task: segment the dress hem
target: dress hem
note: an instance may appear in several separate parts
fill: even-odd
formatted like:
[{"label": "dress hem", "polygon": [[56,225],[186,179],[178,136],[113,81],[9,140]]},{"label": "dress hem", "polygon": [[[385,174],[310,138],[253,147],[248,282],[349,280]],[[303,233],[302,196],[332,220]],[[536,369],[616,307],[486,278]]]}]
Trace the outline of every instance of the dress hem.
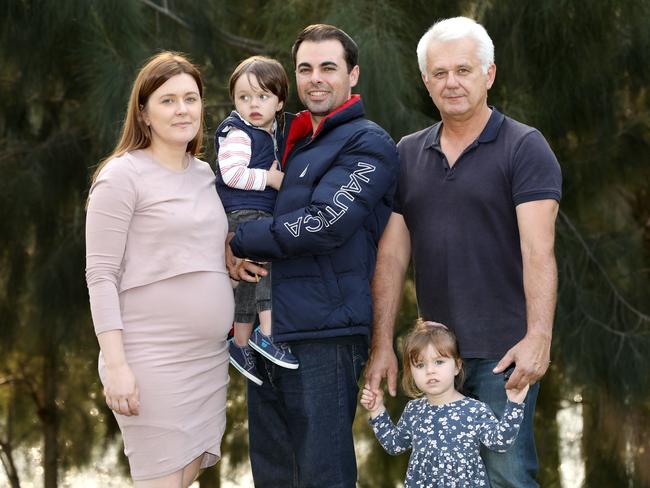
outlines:
[{"label": "dress hem", "polygon": [[211,457],[207,461],[203,458],[199,469],[205,469],[215,465],[221,459],[220,450],[213,447],[200,451],[196,454],[192,455],[187,458],[178,466],[172,469],[169,469],[157,474],[137,476],[131,475],[132,481],[142,481],[155,479],[164,477],[179,471],[183,469],[200,456],[208,455]]}]

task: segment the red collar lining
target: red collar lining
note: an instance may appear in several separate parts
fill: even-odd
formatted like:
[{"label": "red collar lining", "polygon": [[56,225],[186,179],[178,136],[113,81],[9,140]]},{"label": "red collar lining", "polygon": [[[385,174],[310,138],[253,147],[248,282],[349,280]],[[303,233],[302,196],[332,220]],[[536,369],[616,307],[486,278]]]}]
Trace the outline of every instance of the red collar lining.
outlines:
[{"label": "red collar lining", "polygon": [[[298,113],[292,121],[286,143],[284,153],[281,161],[283,169],[289,153],[298,140],[307,136],[312,132],[313,127],[309,110],[305,110]],[[322,118],[311,138],[315,138],[322,128],[326,120],[357,102],[361,99],[360,95],[354,93],[347,101]]]}]

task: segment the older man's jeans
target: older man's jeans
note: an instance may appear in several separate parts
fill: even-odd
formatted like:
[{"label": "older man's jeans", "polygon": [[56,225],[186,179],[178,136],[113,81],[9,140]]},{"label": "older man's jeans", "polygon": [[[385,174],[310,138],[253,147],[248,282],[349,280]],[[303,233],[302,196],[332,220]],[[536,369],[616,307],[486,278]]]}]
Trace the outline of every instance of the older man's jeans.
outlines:
[{"label": "older man's jeans", "polygon": [[264,382],[261,387],[248,382],[249,447],[254,481],[257,488],[355,488],[357,473],[352,428],[357,402],[359,376],[367,359],[368,347],[364,337],[296,343],[291,344],[292,351],[301,364],[296,371],[280,367],[258,357],[257,369]]},{"label": "older man's jeans", "polygon": [[[481,455],[485,463],[492,488],[535,488],[540,487],[535,480],[538,469],[538,464],[533,431],[534,415],[536,401],[539,390],[539,382],[531,386],[527,395],[524,417],[519,434],[513,446],[505,453],[498,453],[481,446]],[[502,418],[507,398],[505,392],[503,374],[496,375],[491,372],[498,361],[483,359],[464,359],[464,365],[465,373],[464,394],[488,404],[497,417]]]}]

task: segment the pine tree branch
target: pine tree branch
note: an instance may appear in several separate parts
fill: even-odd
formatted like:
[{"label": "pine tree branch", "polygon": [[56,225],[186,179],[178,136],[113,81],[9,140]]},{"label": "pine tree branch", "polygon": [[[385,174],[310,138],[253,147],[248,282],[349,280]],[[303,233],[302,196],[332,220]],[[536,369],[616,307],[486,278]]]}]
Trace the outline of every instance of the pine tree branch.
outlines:
[{"label": "pine tree branch", "polygon": [[606,331],[614,335],[618,336],[622,338],[626,338],[636,334],[628,331],[624,332],[616,329],[610,326],[610,324],[604,322],[596,318],[589,313],[585,310],[581,309],[582,313],[588,321],[599,326]]},{"label": "pine tree branch", "polygon": [[628,302],[618,289],[609,276],[603,266],[593,253],[580,233],[566,214],[561,209],[558,214],[565,225],[566,225],[584,250],[588,258],[595,266],[598,271],[602,276],[605,282],[610,289],[615,298],[623,307],[636,316],[643,322],[650,322],[650,316],[642,312]]},{"label": "pine tree branch", "polygon": [[140,0],[141,2],[168,17],[185,28],[189,29],[191,28],[190,24],[189,24],[171,11],[169,10],[167,6],[161,6],[157,4],[151,0]]},{"label": "pine tree branch", "polygon": [[30,397],[31,397],[38,410],[44,408],[44,403],[42,400],[37,388],[34,384],[30,376],[26,371],[25,363],[21,363],[19,367],[20,371],[20,377],[16,380],[25,384]]},{"label": "pine tree branch", "polygon": [[[262,54],[276,51],[271,47],[263,42],[232,34],[216,26],[213,27],[217,32],[218,36],[230,45],[250,52],[256,54]],[[192,27],[188,22],[184,20],[172,11],[166,6],[161,6],[157,4],[152,0],[140,0],[141,2],[169,18],[183,27],[190,30]]]}]

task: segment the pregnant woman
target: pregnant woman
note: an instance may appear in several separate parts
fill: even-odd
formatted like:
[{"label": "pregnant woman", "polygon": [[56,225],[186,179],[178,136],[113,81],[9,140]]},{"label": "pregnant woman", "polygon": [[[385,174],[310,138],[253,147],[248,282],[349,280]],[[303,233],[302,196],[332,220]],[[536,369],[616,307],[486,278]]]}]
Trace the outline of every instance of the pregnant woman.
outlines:
[{"label": "pregnant woman", "polygon": [[208,164],[194,157],[201,149],[203,131],[202,84],[199,72],[186,58],[166,51],[153,57],[144,65],[134,82],[119,144],[94,174],[88,202],[86,229],[87,262],[86,275],[94,325],[100,347],[99,370],[108,407],[113,410],[120,428],[136,488],[188,487],[200,469],[215,464],[220,457],[220,443],[225,427],[228,356],[226,336],[233,320],[233,294],[225,266],[224,249],[227,230],[226,216],[214,187],[214,175]]}]

